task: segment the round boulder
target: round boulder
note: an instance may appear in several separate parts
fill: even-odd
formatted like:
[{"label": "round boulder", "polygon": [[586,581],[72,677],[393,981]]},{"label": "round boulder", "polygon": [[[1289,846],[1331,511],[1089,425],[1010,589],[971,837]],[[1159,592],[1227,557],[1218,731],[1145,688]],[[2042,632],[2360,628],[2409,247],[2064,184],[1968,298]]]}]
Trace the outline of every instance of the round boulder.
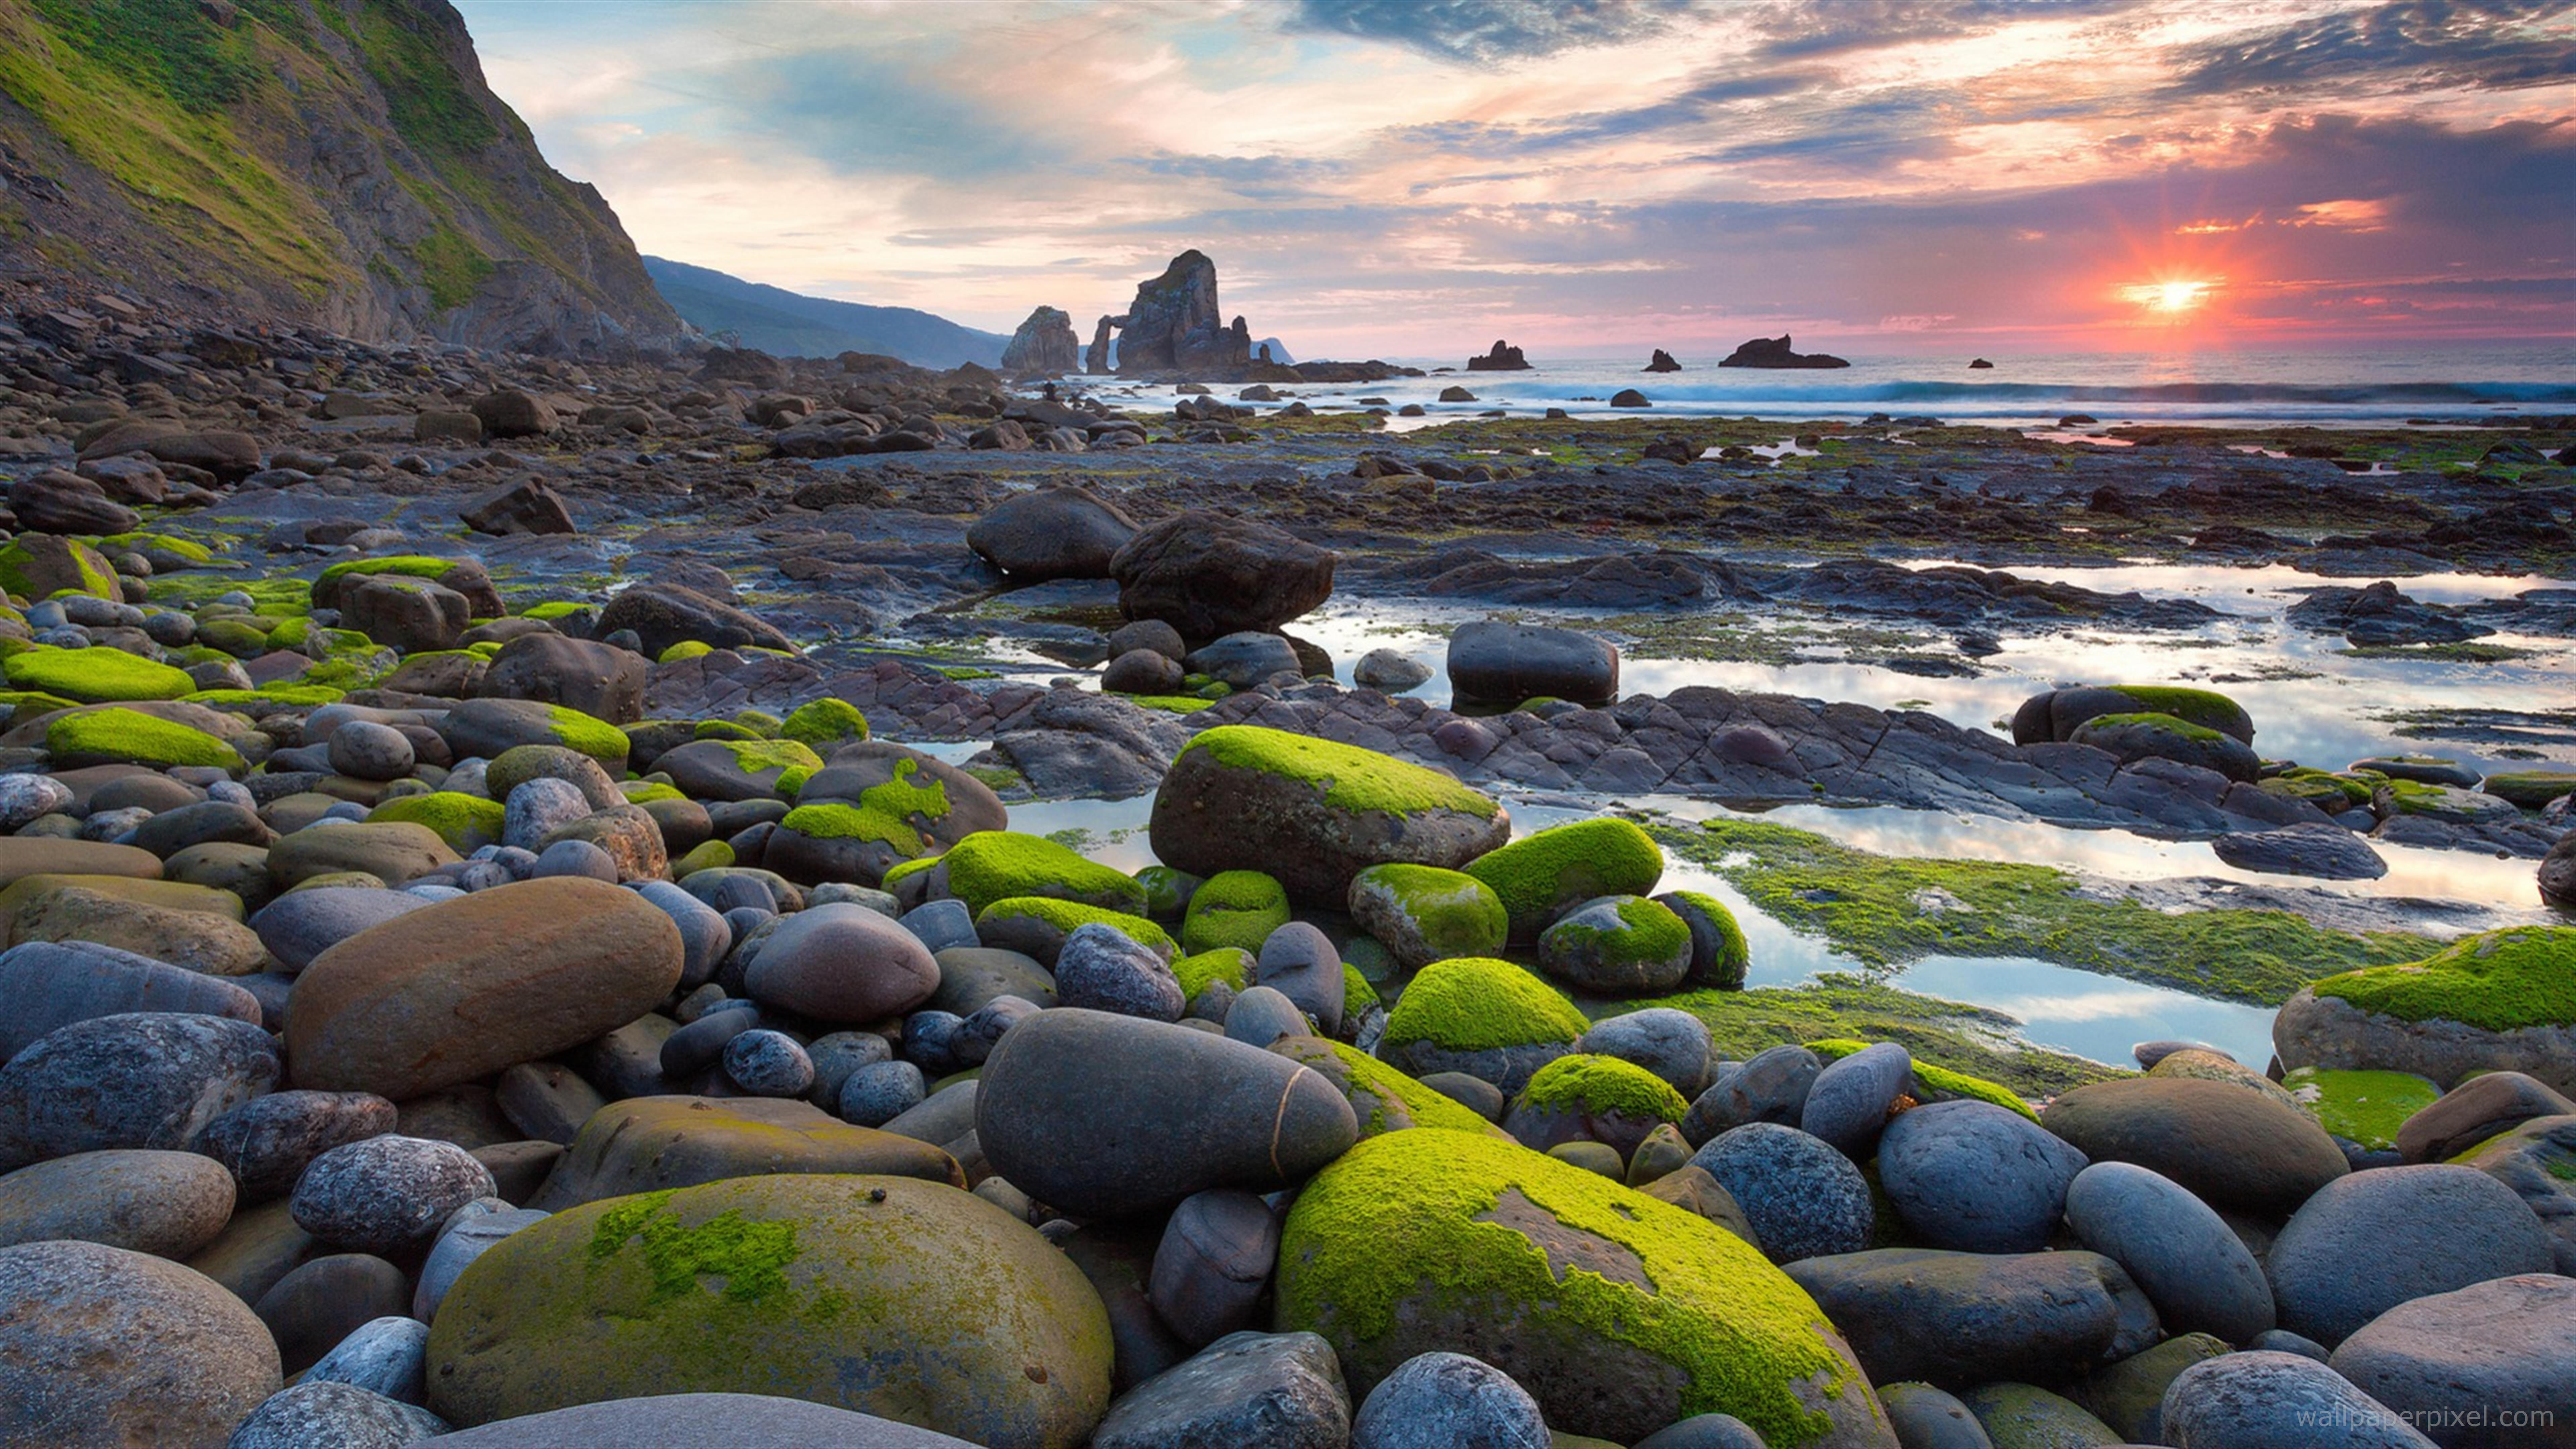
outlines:
[{"label": "round boulder", "polygon": [[1962,1100],[1924,1105],[1895,1117],[1878,1143],[1880,1182],[1906,1225],[1929,1246],[1985,1253],[2033,1252],[2045,1247],[2065,1206],[2069,1186],[2087,1164],[2082,1153],[2019,1114],[1988,1103]]},{"label": "round boulder", "polygon": [[2512,1274],[2550,1272],[2554,1266],[2549,1237],[2532,1211],[2507,1185],[2473,1167],[2426,1164],[2382,1168],[2353,1174],[2320,1189],[2283,1228],[2266,1259],[2283,1327],[2331,1347],[2400,1303]]},{"label": "round boulder", "polygon": [[0,1442],[15,1444],[146,1444],[174,1449],[222,1449],[237,1425],[282,1385],[279,1357],[267,1329],[240,1299],[205,1275],[156,1257],[98,1244],[56,1240],[0,1249]]}]

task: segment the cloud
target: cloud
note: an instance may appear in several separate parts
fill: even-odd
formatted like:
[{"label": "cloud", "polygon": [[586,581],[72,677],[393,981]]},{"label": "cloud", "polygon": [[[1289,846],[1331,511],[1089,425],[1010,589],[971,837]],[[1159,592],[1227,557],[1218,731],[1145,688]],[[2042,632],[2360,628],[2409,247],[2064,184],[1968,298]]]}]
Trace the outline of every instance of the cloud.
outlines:
[{"label": "cloud", "polygon": [[1760,53],[1770,58],[1813,57],[1857,50],[1895,47],[1913,42],[1979,35],[2022,21],[2077,19],[2141,8],[2148,0],[1785,0],[1757,11],[1756,27],[1769,38]]},{"label": "cloud", "polygon": [[1695,9],[1694,0],[1300,0],[1288,23],[1290,29],[1348,36],[1409,47],[1442,59],[1464,63],[1486,63],[1552,55],[1566,50],[1638,40],[1664,31],[1676,17]]},{"label": "cloud", "polygon": [[2576,7],[2559,0],[2400,0],[2180,47],[2170,57],[2179,70],[2174,89],[2184,95],[2204,95],[2326,87],[2348,97],[2356,87],[2512,89],[2576,80]]}]

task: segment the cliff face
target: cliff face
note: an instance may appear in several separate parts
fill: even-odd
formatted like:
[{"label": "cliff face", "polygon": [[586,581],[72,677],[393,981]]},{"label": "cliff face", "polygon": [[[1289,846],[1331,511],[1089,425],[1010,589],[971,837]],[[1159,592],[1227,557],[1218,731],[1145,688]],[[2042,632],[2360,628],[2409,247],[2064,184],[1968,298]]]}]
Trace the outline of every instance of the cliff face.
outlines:
[{"label": "cliff face", "polygon": [[1175,257],[1161,276],[1141,284],[1125,318],[1109,319],[1120,328],[1117,371],[1122,376],[1205,373],[1225,378],[1243,370],[1251,361],[1248,326],[1240,317],[1229,329],[1219,310],[1215,264],[1195,248]]},{"label": "cliff face", "polygon": [[551,352],[670,341],[683,326],[654,288],[619,220],[596,191],[549,168],[522,121],[488,89],[462,19],[445,0],[0,0],[0,255],[14,268],[121,286],[146,295],[307,321],[365,339],[435,338],[484,346]]}]

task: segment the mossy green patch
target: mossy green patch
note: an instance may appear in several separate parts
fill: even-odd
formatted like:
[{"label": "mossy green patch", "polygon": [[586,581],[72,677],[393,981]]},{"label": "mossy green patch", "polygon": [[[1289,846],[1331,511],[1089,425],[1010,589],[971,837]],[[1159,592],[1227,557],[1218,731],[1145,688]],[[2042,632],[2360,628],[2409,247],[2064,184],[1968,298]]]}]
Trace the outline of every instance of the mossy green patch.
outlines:
[{"label": "mossy green patch", "polygon": [[2314,983],[2317,995],[2343,1000],[2358,1009],[2410,1021],[2449,1020],[2493,1031],[2509,1031],[2527,1027],[2576,1025],[2576,927],[2518,927],[2467,937],[2422,960],[2350,971]]},{"label": "mossy green patch", "polygon": [[947,818],[951,809],[944,782],[934,777],[925,784],[918,783],[920,762],[907,758],[894,761],[888,781],[862,789],[858,803],[900,819],[918,818],[933,825]]},{"label": "mossy green patch", "polygon": [[945,854],[948,893],[979,913],[993,902],[1014,897],[1044,897],[1077,902],[1140,917],[1146,909],[1144,891],[1131,876],[1087,859],[1053,840],[1018,832],[987,831],[967,835]]},{"label": "mossy green patch", "polygon": [[1570,917],[1551,926],[1542,935],[1542,950],[1579,952],[1603,963],[1626,966],[1670,960],[1688,952],[1690,929],[1670,908],[1643,897],[1630,896],[1618,900],[1612,910],[1619,925],[1612,927]]},{"label": "mossy green patch", "polygon": [[1652,1417],[1732,1413],[1776,1446],[1804,1445],[1831,1430],[1832,1420],[1810,1402],[1840,1397],[1858,1385],[1813,1300],[1744,1241],[1700,1217],[1593,1174],[1486,1135],[1421,1128],[1364,1140],[1309,1183],[1292,1209],[1282,1237],[1275,1328],[1323,1333],[1356,1377],[1376,1377],[1436,1343],[1445,1319],[1470,1317],[1509,1344],[1515,1319],[1544,1342],[1596,1339],[1623,1357],[1640,1353],[1671,1367],[1677,1402],[1656,1406]]},{"label": "mossy green patch", "polygon": [[1183,695],[1144,695],[1122,694],[1115,696],[1139,707],[1181,714],[1192,713],[1206,708],[1215,701],[1211,698]]},{"label": "mossy green patch", "polygon": [[462,855],[501,841],[505,812],[503,802],[453,791],[436,791],[389,799],[374,808],[367,817],[370,822],[406,822],[424,825],[436,832],[451,849]]},{"label": "mossy green patch", "polygon": [[2231,1000],[2276,1006],[2303,985],[2354,967],[2419,959],[2433,943],[2405,932],[2358,934],[2325,929],[2286,911],[2214,908],[2172,915],[2132,900],[2101,900],[2076,877],[2053,868],[2020,863],[1884,857],[1851,850],[1816,834],[1762,822],[1721,820],[1696,828],[1658,827],[1654,835],[1678,854],[1708,867],[1744,892],[1757,907],[1795,929],[1824,936],[1838,949],[1875,968],[1934,954],[2030,957]]},{"label": "mossy green patch", "polygon": [[1221,980],[1238,992],[1247,989],[1257,962],[1250,952],[1236,947],[1221,947],[1179,956],[1172,963],[1172,969],[1182,988],[1186,1000],[1193,1000],[1211,984]]},{"label": "mossy green patch", "polygon": [[780,723],[779,733],[785,738],[802,742],[820,751],[851,742],[867,740],[870,736],[868,721],[862,712],[845,700],[827,697],[810,701],[791,710]]},{"label": "mossy green patch", "polygon": [[1729,906],[1715,897],[1700,892],[1680,891],[1668,893],[1666,898],[1680,905],[1676,912],[1692,923],[1695,943],[1699,932],[1711,933],[1715,939],[1711,959],[1698,978],[1722,989],[1741,988],[1749,966],[1749,945]]},{"label": "mossy green patch", "polygon": [[94,646],[72,649],[37,647],[11,654],[0,664],[11,686],[91,703],[142,700],[171,700],[194,691],[194,682],[181,670],[112,647]]},{"label": "mossy green patch", "polygon": [[[810,776],[823,768],[823,761],[808,747],[798,741],[753,738],[715,740],[732,754],[738,768],[755,778],[774,771],[774,777],[767,782],[781,798],[793,799]],[[621,733],[619,740],[622,747],[625,739]]]},{"label": "mossy green patch", "polygon": [[1006,919],[1033,919],[1067,933],[1085,924],[1106,923],[1137,942],[1161,953],[1176,953],[1177,945],[1162,927],[1141,916],[1057,898],[1026,896],[997,900],[976,913],[978,926]]},{"label": "mossy green patch", "polygon": [[1550,984],[1526,969],[1501,959],[1466,957],[1432,963],[1417,974],[1390,1011],[1383,1038],[1388,1047],[1421,1041],[1452,1051],[1475,1051],[1552,1042],[1570,1042],[1581,1036],[1586,1025],[1583,1015]]},{"label": "mossy green patch", "polygon": [[[550,622],[592,609],[592,604],[574,600],[550,600],[533,604],[521,611],[522,617]],[[669,656],[667,650],[663,662],[668,662]]]},{"label": "mossy green patch", "polygon": [[1605,895],[1651,895],[1665,864],[1654,839],[1632,822],[1607,816],[1551,827],[1502,846],[1466,866],[1465,872],[1491,887],[1505,905],[1514,939],[1531,939],[1565,907]]},{"label": "mossy green patch", "polygon": [[727,868],[736,864],[736,854],[728,841],[712,840],[702,842],[671,864],[671,877],[677,880],[701,870]]},{"label": "mossy green patch", "polygon": [[151,767],[202,766],[238,771],[246,763],[231,744],[203,731],[134,710],[108,708],[57,717],[46,726],[46,747],[58,762],[69,760],[132,763]]},{"label": "mossy green patch", "polygon": [[670,784],[654,781],[630,780],[619,782],[618,787],[629,803],[641,805],[653,801],[687,799],[686,794]]},{"label": "mossy green patch", "polygon": [[[106,559],[94,549],[76,540],[63,540],[81,581],[76,591],[113,601],[123,598],[116,575]],[[41,593],[31,571],[38,565],[33,550],[25,541],[14,539],[0,546],[0,585],[8,594],[34,602]]]},{"label": "mossy green patch", "polygon": [[819,802],[795,806],[779,823],[781,828],[814,839],[854,839],[884,843],[906,855],[917,855],[924,846],[919,833],[899,817],[868,805],[833,802]]},{"label": "mossy green patch", "polygon": [[1540,1068],[1523,1088],[1519,1100],[1530,1107],[1559,1108],[1578,1113],[1614,1113],[1633,1118],[1679,1122],[1688,1111],[1688,1104],[1666,1081],[1623,1059],[1604,1055],[1576,1054],[1556,1059]]},{"label": "mossy green patch", "polygon": [[2505,799],[2522,808],[2537,810],[2559,797],[2576,792],[2576,772],[2537,769],[2499,772],[2487,776],[2479,787],[2486,793]]},{"label": "mossy green patch", "polygon": [[1343,1014],[1346,1021],[1382,1002],[1375,987],[1356,965],[1343,961],[1342,966],[1345,996]]},{"label": "mossy green patch", "polygon": [[2297,767],[2260,781],[2257,787],[2268,793],[2315,804],[2331,813],[2370,805],[2375,787],[2387,778],[2374,774],[2346,774],[2329,772],[2309,767]]},{"label": "mossy green patch", "polygon": [[2413,1074],[2393,1071],[2324,1069],[2311,1066],[2289,1070],[2281,1083],[2329,1134],[2355,1143],[2370,1152],[2394,1151],[2399,1128],[2410,1117],[2443,1095],[2437,1083]]},{"label": "mossy green patch", "polygon": [[592,757],[613,773],[623,771],[630,743],[623,731],[605,721],[566,706],[550,705],[545,711],[557,743]]},{"label": "mossy green patch", "polygon": [[2212,743],[2227,737],[2220,731],[2195,724],[2176,716],[2158,712],[2103,714],[2090,720],[2076,732],[2079,741],[2088,731],[2128,728],[2146,729],[2169,735],[2182,740],[2200,743]]},{"label": "mossy green patch", "polygon": [[204,544],[170,533],[137,531],[104,536],[97,540],[98,546],[104,551],[158,553],[201,566],[214,562],[214,552]]},{"label": "mossy green patch", "polygon": [[1352,1103],[1363,1140],[1388,1132],[1421,1127],[1497,1136],[1501,1131],[1478,1113],[1391,1066],[1338,1041],[1320,1037],[1302,1037],[1274,1044],[1272,1050],[1301,1061],[1334,1083]]},{"label": "mossy green patch", "polygon": [[1315,787],[1327,803],[1342,809],[1409,815],[1444,810],[1492,820],[1501,807],[1446,774],[1373,751],[1311,736],[1257,726],[1229,725],[1202,731],[1181,753],[1201,752],[1225,766],[1303,781]]},{"label": "mossy green patch", "polygon": [[785,1269],[800,1257],[794,1221],[749,1221],[731,1209],[690,1228],[666,1209],[674,1189],[621,1199],[598,1219],[589,1250],[594,1261],[622,1255],[630,1242],[640,1241],[644,1261],[653,1281],[649,1301],[663,1302],[697,1292],[704,1277],[723,1278],[725,1297],[752,1303],[786,1288]]},{"label": "mossy green patch", "polygon": [[2113,685],[2114,689],[2138,703],[2144,712],[2174,717],[2194,726],[2244,739],[2253,733],[2249,716],[2236,701],[2216,691],[2176,686]]},{"label": "mossy green patch", "polygon": [[1209,877],[1194,892],[1187,907],[1181,937],[1184,949],[1195,953],[1228,946],[1256,953],[1272,932],[1289,921],[1291,913],[1284,887],[1273,877],[1258,871],[1230,870]]},{"label": "mossy green patch", "polygon": [[434,579],[443,578],[458,566],[457,560],[415,555],[395,555],[369,559],[347,560],[329,565],[322,572],[316,583],[332,583],[351,576],[394,575]]},{"label": "mossy green patch", "polygon": [[[2019,1094],[2001,1084],[1932,1063],[1917,1061],[1912,1068],[1919,1102],[1926,1103],[1955,1100],[1975,1100],[2007,1108],[2036,1122],[2038,1115]],[[1857,1039],[1841,1038],[1806,1042],[1808,1048],[1828,1063],[1861,1050],[1872,1044]]]},{"label": "mossy green patch", "polygon": [[1400,910],[1423,945],[1439,955],[1491,955],[1504,947],[1509,937],[1509,916],[1500,898],[1487,884],[1463,872],[1409,863],[1386,863],[1365,868],[1354,877],[1350,898],[1354,903],[1381,892]]}]

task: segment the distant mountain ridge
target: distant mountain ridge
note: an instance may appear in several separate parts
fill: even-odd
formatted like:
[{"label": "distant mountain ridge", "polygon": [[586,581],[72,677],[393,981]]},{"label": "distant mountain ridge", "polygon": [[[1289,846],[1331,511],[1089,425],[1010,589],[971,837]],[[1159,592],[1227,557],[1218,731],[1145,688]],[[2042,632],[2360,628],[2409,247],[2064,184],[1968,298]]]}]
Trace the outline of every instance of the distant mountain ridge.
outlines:
[{"label": "distant mountain ridge", "polygon": [[919,309],[867,305],[804,295],[699,266],[647,255],[641,264],[664,299],[687,323],[712,336],[731,335],[740,345],[783,356],[830,357],[849,351],[890,355],[922,367],[949,368],[969,362],[998,369],[1008,336],[970,328]]},{"label": "distant mountain ridge", "polygon": [[489,90],[464,21],[447,0],[0,0],[0,260],[29,273],[314,324],[368,340],[440,340],[545,352],[679,341],[680,321],[654,291],[618,218],[596,190],[553,171],[519,117]]}]

